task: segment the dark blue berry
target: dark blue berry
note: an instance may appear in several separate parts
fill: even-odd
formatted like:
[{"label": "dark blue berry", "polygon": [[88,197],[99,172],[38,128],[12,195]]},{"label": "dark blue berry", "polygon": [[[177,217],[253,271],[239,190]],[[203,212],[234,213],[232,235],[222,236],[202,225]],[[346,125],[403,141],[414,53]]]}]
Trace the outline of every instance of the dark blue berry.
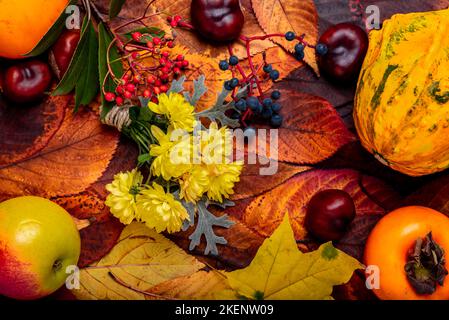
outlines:
[{"label": "dark blue berry", "polygon": [[328,51],[328,47],[325,44],[319,43],[316,46],[316,53],[321,56],[322,56],[326,55]]},{"label": "dark blue berry", "polygon": [[232,78],[230,81],[230,85],[232,88],[236,88],[239,84],[239,80],[236,78]]},{"label": "dark blue berry", "polygon": [[301,43],[297,43],[299,44],[296,44],[294,50],[295,48],[295,52],[304,52],[305,46]]},{"label": "dark blue berry", "polygon": [[249,108],[253,111],[257,111],[258,108],[260,104],[259,100],[256,97],[252,96],[247,98],[246,102]]},{"label": "dark blue berry", "polygon": [[270,64],[266,64],[265,66],[264,64],[263,71],[266,73],[270,73],[273,69],[272,70],[272,65]]},{"label": "dark blue berry", "polygon": [[295,52],[295,59],[299,61],[302,61],[304,59],[305,55],[304,51],[300,52]]},{"label": "dark blue berry", "polygon": [[262,118],[266,119],[270,119],[272,117],[273,113],[271,108],[264,108],[261,115],[262,115]]},{"label": "dark blue berry", "polygon": [[231,81],[225,81],[224,86],[224,88],[228,91],[232,91],[233,89],[233,87],[231,85]]},{"label": "dark blue berry", "polygon": [[258,114],[261,114],[263,110],[263,108],[262,104],[259,103],[259,104],[256,110],[254,111]]},{"label": "dark blue berry", "polygon": [[247,109],[247,105],[245,100],[243,99],[241,99],[235,103],[235,107],[240,111],[245,112]]},{"label": "dark blue berry", "polygon": [[272,99],[268,98],[265,98],[263,101],[263,106],[267,108],[270,108],[271,107],[273,103]]},{"label": "dark blue berry", "polygon": [[239,60],[237,56],[231,56],[229,59],[229,64],[232,66],[234,66],[238,64],[239,62]]},{"label": "dark blue berry", "polygon": [[281,111],[282,106],[278,103],[274,103],[271,107],[271,110],[275,113],[279,113],[280,109]]},{"label": "dark blue berry", "polygon": [[231,119],[239,120],[241,116],[242,115],[238,112],[236,111],[231,114]]},{"label": "dark blue berry", "polygon": [[223,71],[225,71],[229,69],[229,65],[227,61],[223,60],[221,60],[219,64],[219,68]]},{"label": "dark blue berry", "polygon": [[271,95],[271,97],[273,100],[277,100],[280,99],[281,95],[280,91],[276,90],[274,90]]},{"label": "dark blue berry", "polygon": [[283,120],[282,116],[276,114],[271,117],[270,122],[271,126],[276,128],[281,126],[283,121]]},{"label": "dark blue berry", "polygon": [[290,31],[285,34],[285,39],[289,41],[293,41],[294,40],[296,36],[294,32]]},{"label": "dark blue berry", "polygon": [[279,71],[275,70],[272,70],[270,73],[270,78],[274,81],[278,79],[279,79],[280,74]]}]

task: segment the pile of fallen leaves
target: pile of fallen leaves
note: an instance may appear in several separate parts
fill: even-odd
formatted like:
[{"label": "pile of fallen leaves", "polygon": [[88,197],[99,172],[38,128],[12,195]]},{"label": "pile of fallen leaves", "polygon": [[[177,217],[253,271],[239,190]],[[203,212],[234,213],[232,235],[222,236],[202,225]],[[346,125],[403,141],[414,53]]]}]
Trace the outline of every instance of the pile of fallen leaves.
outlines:
[{"label": "pile of fallen leaves", "polygon": [[[137,151],[134,145],[97,121],[99,101],[73,115],[71,97],[51,97],[39,105],[25,111],[0,104],[0,200],[23,195],[35,195],[50,198],[64,207],[76,218],[89,221],[90,225],[81,231],[82,251],[80,262],[82,289],[73,293],[79,298],[164,299],[225,297],[254,299],[295,298],[314,299],[331,297],[351,299],[371,298],[361,273],[356,270],[349,284],[331,289],[335,285],[347,282],[355,270],[359,268],[365,240],[371,229],[381,216],[400,205],[421,204],[449,214],[448,172],[422,178],[411,178],[392,171],[380,164],[361,148],[352,128],[351,113],[354,88],[338,88],[315,76],[316,65],[313,55],[306,55],[306,65],[299,65],[289,53],[288,43],[267,40],[255,43],[252,53],[256,63],[263,60],[263,54],[286,77],[274,87],[282,91],[284,124],[279,131],[279,153],[278,172],[272,176],[258,176],[260,164],[246,165],[234,198],[236,206],[224,210],[216,209],[217,214],[228,214],[235,224],[231,229],[217,229],[217,235],[226,237],[228,244],[220,246],[218,256],[204,256],[202,246],[189,253],[189,234],[181,232],[167,238],[135,222],[125,228],[112,217],[104,203],[106,192],[104,187],[117,172],[134,168]],[[248,36],[288,30],[306,34],[316,40],[320,29],[332,23],[351,20],[361,24],[363,17],[351,11],[346,1],[301,1],[301,6],[294,0],[242,0],[246,20],[244,32]],[[306,204],[315,193],[324,189],[339,189],[347,191],[355,200],[357,215],[347,235],[333,247],[329,242],[321,245],[308,238],[303,225]],[[227,56],[227,48],[213,46],[204,42],[188,31],[179,30],[177,44],[191,62],[187,85],[204,73],[210,93],[202,98],[201,105],[208,106],[229,76],[218,69],[218,61]],[[378,2],[384,20],[396,12],[438,9],[448,5],[447,1],[402,1]],[[152,5],[162,11],[189,17],[190,0],[158,1]],[[140,15],[147,1],[129,0],[117,20],[121,21]],[[107,11],[107,1],[96,1],[101,10]],[[237,46],[236,53],[241,59],[245,56],[244,48]],[[270,273],[264,266],[274,266]]]}]

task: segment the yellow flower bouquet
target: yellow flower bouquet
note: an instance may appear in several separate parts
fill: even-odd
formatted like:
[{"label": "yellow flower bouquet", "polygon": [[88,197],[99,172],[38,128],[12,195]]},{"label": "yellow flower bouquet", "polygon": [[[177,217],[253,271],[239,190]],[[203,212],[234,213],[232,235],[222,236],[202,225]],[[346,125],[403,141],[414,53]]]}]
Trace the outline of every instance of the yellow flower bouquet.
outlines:
[{"label": "yellow flower bouquet", "polygon": [[[227,206],[234,204],[227,199],[234,193],[234,185],[239,181],[243,163],[239,161],[233,161],[233,136],[227,125],[233,126],[232,120],[226,116],[225,112],[228,108],[224,99],[229,92],[225,88],[219,97],[216,105],[210,109],[199,113],[195,112],[195,104],[206,91],[203,77],[194,82],[196,91],[191,98],[183,89],[184,78],[173,82],[169,92],[158,95],[156,101],[141,101],[143,106],[138,109],[119,107],[109,113],[117,118],[109,118],[109,124],[113,123],[138,144],[140,152],[138,167],[130,172],[121,172],[115,175],[113,182],[105,186],[109,193],[106,203],[110,208],[112,214],[125,224],[138,221],[159,232],[175,233],[193,226],[195,217],[198,216],[197,230],[191,236],[191,250],[200,244],[203,234],[207,242],[206,253],[218,254],[217,244],[225,244],[226,240],[214,234],[213,226],[229,227],[233,224],[226,216],[216,217],[207,209],[212,204]],[[200,122],[202,117],[210,119],[208,128]]]}]

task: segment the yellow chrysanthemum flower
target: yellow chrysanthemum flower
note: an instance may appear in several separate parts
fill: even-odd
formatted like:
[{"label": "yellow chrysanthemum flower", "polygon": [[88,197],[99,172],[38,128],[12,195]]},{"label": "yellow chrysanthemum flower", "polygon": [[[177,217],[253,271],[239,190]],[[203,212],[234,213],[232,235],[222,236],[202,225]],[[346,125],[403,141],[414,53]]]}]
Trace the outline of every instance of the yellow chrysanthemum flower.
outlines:
[{"label": "yellow chrysanthemum flower", "polygon": [[190,171],[185,173],[179,180],[180,190],[180,198],[185,200],[189,202],[196,203],[202,196],[207,189],[209,182],[208,174],[207,170],[203,167],[199,165],[194,165]]},{"label": "yellow chrysanthemum flower", "polygon": [[148,227],[153,228],[159,233],[165,231],[172,233],[180,231],[182,227],[183,221],[188,220],[189,216],[187,211],[183,205],[170,193],[166,193],[163,188],[163,187],[156,183],[153,183],[152,187],[148,187],[140,192],[137,198],[137,204],[141,217],[141,221],[145,223]]},{"label": "yellow chrysanthemum flower", "polygon": [[190,169],[191,165],[192,147],[192,140],[190,135],[181,135],[177,141],[172,141],[173,128],[169,128],[166,134],[159,128],[156,126],[152,126],[151,129],[152,135],[158,140],[158,145],[155,144],[151,145],[150,154],[151,156],[155,157],[151,166],[152,174],[156,176],[162,176],[165,180],[169,180],[173,178],[177,178],[181,176]]},{"label": "yellow chrysanthemum flower", "polygon": [[218,124],[216,122],[212,122],[207,130],[201,132],[201,147],[202,161],[207,164],[219,164],[230,163],[229,159],[233,152],[233,140],[232,135],[230,130],[225,127],[218,128]]},{"label": "yellow chrysanthemum flower", "polygon": [[167,117],[169,121],[171,126],[175,129],[180,129],[185,130],[188,132],[192,132],[194,128],[195,123],[194,108],[191,104],[186,101],[183,95],[176,93],[170,93],[169,95],[165,94],[158,95],[158,104],[152,103],[154,102],[149,102],[148,106],[152,112],[163,115]]},{"label": "yellow chrysanthemum flower", "polygon": [[111,212],[115,217],[119,218],[122,223],[129,224],[137,217],[138,219],[136,201],[136,197],[140,190],[143,179],[143,175],[135,168],[132,172],[122,172],[115,175],[112,183],[106,185],[106,190],[110,193],[107,198],[105,204],[109,207]]},{"label": "yellow chrysanthemum flower", "polygon": [[229,198],[230,195],[234,194],[234,186],[240,179],[240,175],[244,164],[240,161],[236,162],[227,164],[210,164],[204,166],[208,172],[208,176],[209,182],[206,190],[208,198],[219,202],[223,202],[223,200]]}]

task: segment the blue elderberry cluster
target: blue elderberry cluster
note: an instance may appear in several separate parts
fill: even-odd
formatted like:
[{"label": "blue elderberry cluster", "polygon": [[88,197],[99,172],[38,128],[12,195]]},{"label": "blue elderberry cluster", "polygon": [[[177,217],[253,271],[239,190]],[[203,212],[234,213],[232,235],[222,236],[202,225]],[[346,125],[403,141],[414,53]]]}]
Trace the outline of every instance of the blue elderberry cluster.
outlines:
[{"label": "blue elderberry cluster", "polygon": [[277,90],[272,92],[270,97],[265,98],[262,100],[254,96],[250,96],[246,98],[243,98],[235,102],[235,108],[237,111],[231,116],[235,119],[239,119],[241,115],[245,113],[249,108],[253,114],[259,118],[269,122],[272,127],[276,128],[282,125],[283,118],[279,113],[281,109],[281,106],[278,101],[281,97],[281,93]]}]

